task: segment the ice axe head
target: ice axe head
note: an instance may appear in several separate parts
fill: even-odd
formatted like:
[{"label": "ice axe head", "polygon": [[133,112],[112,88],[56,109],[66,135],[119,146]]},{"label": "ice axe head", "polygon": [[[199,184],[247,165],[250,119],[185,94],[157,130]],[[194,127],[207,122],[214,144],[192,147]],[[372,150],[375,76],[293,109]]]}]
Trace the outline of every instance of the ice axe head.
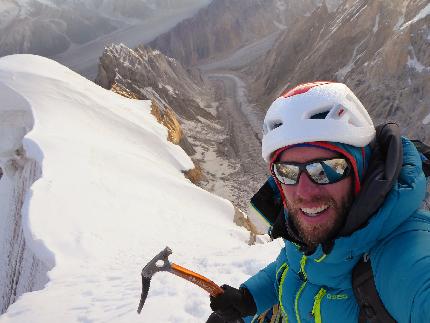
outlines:
[{"label": "ice axe head", "polygon": [[142,290],[141,297],[139,305],[137,312],[140,314],[147,297],[149,291],[150,283],[152,276],[156,273],[160,271],[170,271],[171,265],[168,259],[168,255],[172,254],[172,250],[168,247],[167,247],[158,254],[150,261],[148,263],[142,270],[141,274],[142,278]]},{"label": "ice axe head", "polygon": [[207,291],[210,295],[215,296],[220,295],[224,290],[215,283],[207,278],[199,274],[173,263],[169,263],[168,257],[172,252],[171,248],[167,247],[154,257],[143,269],[141,274],[142,276],[142,291],[139,306],[137,311],[140,313],[147,297],[150,285],[150,280],[155,273],[162,271],[167,271],[192,283]]}]

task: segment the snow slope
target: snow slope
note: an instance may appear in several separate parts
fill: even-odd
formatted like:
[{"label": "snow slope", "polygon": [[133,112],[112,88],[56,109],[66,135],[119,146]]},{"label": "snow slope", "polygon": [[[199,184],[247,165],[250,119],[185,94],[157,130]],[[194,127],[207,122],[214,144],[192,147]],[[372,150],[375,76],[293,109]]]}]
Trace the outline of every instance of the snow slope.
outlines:
[{"label": "snow slope", "polygon": [[[22,142],[26,157],[35,161],[40,167],[42,175],[26,194],[22,217],[26,243],[39,259],[52,269],[48,272],[49,281],[44,289],[24,294],[0,318],[1,322],[203,322],[210,313],[208,296],[204,291],[188,282],[167,273],[159,273],[154,276],[147,301],[140,317],[136,312],[140,294],[140,269],[156,254],[167,245],[173,249],[172,261],[207,276],[219,284],[228,283],[236,286],[275,258],[281,246],[280,241],[252,246],[247,246],[248,233],[232,223],[234,209],[230,203],[195,186],[185,179],[181,171],[193,167],[189,157],[179,147],[167,142],[167,130],[156,122],[150,111],[150,102],[127,99],[105,90],[54,61],[34,55],[13,55],[0,58],[0,98],[7,91],[14,90],[16,102],[9,98],[9,102],[28,110],[34,118],[34,123]],[[8,160],[0,159],[2,169]]]}]

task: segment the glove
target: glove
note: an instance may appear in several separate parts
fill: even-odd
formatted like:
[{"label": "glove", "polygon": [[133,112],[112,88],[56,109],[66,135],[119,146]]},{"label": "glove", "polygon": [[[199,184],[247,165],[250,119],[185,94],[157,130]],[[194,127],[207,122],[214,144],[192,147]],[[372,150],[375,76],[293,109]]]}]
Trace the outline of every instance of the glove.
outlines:
[{"label": "glove", "polygon": [[250,316],[255,314],[257,309],[253,298],[250,292],[244,287],[237,289],[227,285],[220,286],[225,292],[215,297],[210,296],[210,303],[211,309],[215,312],[208,319],[207,323],[241,322],[242,317]]},{"label": "glove", "polygon": [[212,312],[212,314],[211,314],[206,322],[207,323],[244,323],[244,322],[241,318],[237,320],[233,321],[226,321],[216,312]]}]

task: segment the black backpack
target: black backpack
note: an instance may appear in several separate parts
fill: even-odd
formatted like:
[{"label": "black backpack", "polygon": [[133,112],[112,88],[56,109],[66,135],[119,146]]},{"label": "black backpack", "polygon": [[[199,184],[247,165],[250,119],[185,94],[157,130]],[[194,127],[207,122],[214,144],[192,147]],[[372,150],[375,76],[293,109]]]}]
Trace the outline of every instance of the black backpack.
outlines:
[{"label": "black backpack", "polygon": [[[354,268],[352,274],[352,285],[357,302],[360,308],[359,319],[359,323],[392,323],[396,322],[386,309],[377,291],[370,260],[368,256],[364,255]],[[283,214],[283,204],[279,192],[273,179],[271,177],[250,200],[251,204],[254,208],[270,225],[269,234],[273,239],[282,236],[277,231],[280,226],[275,224],[282,221],[284,217],[278,215]],[[430,176],[430,147],[419,140],[412,140],[421,156],[424,174],[428,179]],[[282,322],[281,314],[276,305],[273,309],[268,310],[257,318],[257,322]],[[274,317],[276,312],[276,318]]]}]

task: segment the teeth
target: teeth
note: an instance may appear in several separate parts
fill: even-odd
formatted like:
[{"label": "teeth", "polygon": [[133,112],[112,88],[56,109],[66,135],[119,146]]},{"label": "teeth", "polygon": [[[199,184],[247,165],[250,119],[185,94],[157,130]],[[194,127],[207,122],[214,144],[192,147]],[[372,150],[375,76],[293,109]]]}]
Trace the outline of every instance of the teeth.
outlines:
[{"label": "teeth", "polygon": [[301,211],[310,216],[315,216],[319,213],[320,213],[325,210],[330,206],[326,205],[322,205],[322,206],[311,208],[301,208]]}]

